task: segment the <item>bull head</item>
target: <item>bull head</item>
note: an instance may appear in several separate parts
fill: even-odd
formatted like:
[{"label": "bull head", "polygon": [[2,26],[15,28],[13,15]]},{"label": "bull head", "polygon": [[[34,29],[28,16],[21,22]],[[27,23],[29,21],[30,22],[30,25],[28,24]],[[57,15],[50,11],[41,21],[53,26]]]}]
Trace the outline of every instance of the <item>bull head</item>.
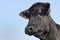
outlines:
[{"label": "bull head", "polygon": [[26,19],[30,19],[29,20],[28,24],[25,29],[25,33],[29,35],[33,35],[39,38],[42,38],[43,36],[43,40],[45,36],[47,36],[49,29],[48,25],[49,25],[48,17],[50,12],[50,4],[48,3],[43,3],[39,2],[34,4],[30,7],[30,8],[26,10],[21,12],[19,15]]}]

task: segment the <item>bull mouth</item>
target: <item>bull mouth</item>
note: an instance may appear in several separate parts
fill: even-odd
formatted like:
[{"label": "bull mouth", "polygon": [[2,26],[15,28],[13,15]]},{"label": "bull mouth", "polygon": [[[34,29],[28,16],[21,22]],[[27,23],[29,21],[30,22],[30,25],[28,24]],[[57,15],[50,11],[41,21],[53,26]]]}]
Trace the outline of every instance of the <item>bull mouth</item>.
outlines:
[{"label": "bull mouth", "polygon": [[[32,35],[38,38],[43,39],[44,39],[48,36],[49,32],[46,30],[45,29],[43,30],[36,28],[37,25],[34,25],[33,30],[31,27],[30,29],[32,29],[32,30],[27,31],[29,30],[25,30],[25,34],[30,35],[28,36],[32,36]],[[35,28],[35,29],[34,30],[34,28]]]},{"label": "bull mouth", "polygon": [[49,33],[47,31],[41,32],[37,31],[39,32],[36,32],[24,33],[30,36],[32,36],[32,35],[40,39],[46,39],[46,37],[47,37]]},{"label": "bull mouth", "polygon": [[49,32],[45,31],[43,32],[37,32],[33,35],[36,37],[42,39],[46,39],[48,36]]},{"label": "bull mouth", "polygon": [[34,34],[32,33],[24,33],[30,36],[32,36]]}]

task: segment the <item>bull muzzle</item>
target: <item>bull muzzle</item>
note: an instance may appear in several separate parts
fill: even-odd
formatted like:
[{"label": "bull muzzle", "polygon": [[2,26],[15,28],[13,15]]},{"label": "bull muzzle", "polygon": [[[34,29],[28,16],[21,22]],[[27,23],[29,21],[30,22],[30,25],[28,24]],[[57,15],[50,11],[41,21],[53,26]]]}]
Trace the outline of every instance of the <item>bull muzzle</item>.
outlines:
[{"label": "bull muzzle", "polygon": [[25,30],[25,34],[27,34],[31,36],[32,35],[33,35],[32,29],[31,25],[30,27],[26,27]]}]

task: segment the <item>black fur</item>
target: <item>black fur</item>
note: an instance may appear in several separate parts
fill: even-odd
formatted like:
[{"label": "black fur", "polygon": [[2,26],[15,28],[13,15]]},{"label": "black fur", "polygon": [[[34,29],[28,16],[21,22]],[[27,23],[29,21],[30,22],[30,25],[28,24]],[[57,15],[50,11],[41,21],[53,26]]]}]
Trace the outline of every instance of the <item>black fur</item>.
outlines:
[{"label": "black fur", "polygon": [[25,33],[31,36],[32,35],[33,35],[41,40],[60,40],[60,25],[56,24],[52,18],[51,18],[49,14],[51,13],[49,13],[50,5],[49,3],[43,3],[39,2],[34,4],[29,8],[29,9],[20,13],[20,14],[22,17],[21,13],[22,14],[27,17],[28,17],[29,21],[28,24],[25,29]]}]

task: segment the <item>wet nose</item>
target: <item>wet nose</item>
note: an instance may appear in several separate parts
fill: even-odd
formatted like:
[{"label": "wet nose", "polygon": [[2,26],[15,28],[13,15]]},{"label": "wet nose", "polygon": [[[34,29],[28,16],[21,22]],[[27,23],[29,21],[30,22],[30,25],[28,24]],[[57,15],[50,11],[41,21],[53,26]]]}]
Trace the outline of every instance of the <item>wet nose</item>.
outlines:
[{"label": "wet nose", "polygon": [[32,27],[28,27],[28,29],[26,26],[25,30],[25,34],[32,35]]},{"label": "wet nose", "polygon": [[30,33],[32,31],[32,27],[29,27],[28,30]]},{"label": "wet nose", "polygon": [[25,28],[25,31],[30,33],[32,31],[32,27],[27,27],[29,28]]}]

